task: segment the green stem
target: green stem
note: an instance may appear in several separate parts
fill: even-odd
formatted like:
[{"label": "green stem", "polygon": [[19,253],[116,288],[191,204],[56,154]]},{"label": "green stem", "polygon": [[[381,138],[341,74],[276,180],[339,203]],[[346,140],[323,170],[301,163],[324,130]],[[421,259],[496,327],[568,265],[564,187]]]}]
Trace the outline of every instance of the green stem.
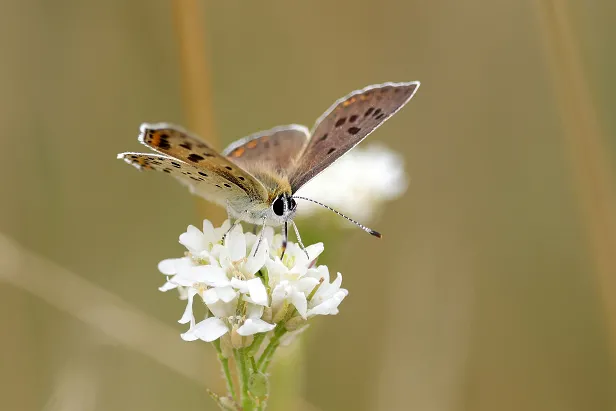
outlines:
[{"label": "green stem", "polygon": [[266,333],[260,333],[255,336],[251,345],[247,348],[249,356],[253,357],[257,354],[266,335]]},{"label": "green stem", "polygon": [[263,353],[259,359],[258,363],[258,367],[261,372],[265,373],[276,349],[280,343],[280,338],[286,333],[286,329],[283,323],[279,323],[274,330],[274,334],[270,340]]},{"label": "green stem", "polygon": [[253,411],[255,405],[248,391],[248,382],[250,374],[248,367],[248,359],[246,353],[246,348],[234,349],[235,357],[239,374],[240,374],[241,397],[242,409],[244,411]]},{"label": "green stem", "polygon": [[226,381],[227,387],[229,394],[233,399],[237,401],[236,395],[234,387],[232,378],[229,367],[229,360],[223,355],[222,350],[220,344],[220,339],[218,339],[213,342],[213,344],[217,352],[218,360],[220,361],[221,365]]},{"label": "green stem", "polygon": [[258,371],[257,365],[254,356],[250,356],[249,359],[251,364],[252,372],[254,373]]}]

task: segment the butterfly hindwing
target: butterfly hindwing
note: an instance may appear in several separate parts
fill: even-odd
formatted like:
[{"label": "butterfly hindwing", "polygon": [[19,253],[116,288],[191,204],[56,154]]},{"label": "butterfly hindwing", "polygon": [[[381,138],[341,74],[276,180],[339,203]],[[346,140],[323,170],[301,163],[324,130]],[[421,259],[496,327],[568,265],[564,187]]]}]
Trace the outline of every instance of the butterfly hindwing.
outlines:
[{"label": "butterfly hindwing", "polygon": [[[263,201],[268,198],[267,190],[257,179],[248,172],[218,153],[210,146],[181,128],[170,124],[162,123],[158,124],[143,124],[140,129],[139,141],[156,151],[177,160],[175,163],[180,164],[182,169],[191,170],[191,176],[200,172],[207,175],[203,181],[187,178],[195,182],[199,181],[204,193],[210,191],[220,197],[219,190],[227,191],[223,195],[228,202],[243,204],[248,200],[257,201]],[[209,199],[208,195],[202,194],[205,198]],[[150,160],[149,165],[153,165]]]},{"label": "butterfly hindwing", "polygon": [[334,162],[360,142],[406,104],[411,98],[419,86],[419,82],[410,82],[406,83],[388,83],[370,86],[352,93],[335,102],[316,122],[311,132],[310,140],[302,153],[290,178],[291,188],[295,191]]},{"label": "butterfly hindwing", "polygon": [[306,144],[309,138],[309,130],[304,126],[293,124],[290,125],[280,126],[264,131],[258,132],[237,141],[229,145],[222,153],[238,165],[245,167],[248,171],[254,168],[273,170],[287,174],[293,166],[298,156]]}]

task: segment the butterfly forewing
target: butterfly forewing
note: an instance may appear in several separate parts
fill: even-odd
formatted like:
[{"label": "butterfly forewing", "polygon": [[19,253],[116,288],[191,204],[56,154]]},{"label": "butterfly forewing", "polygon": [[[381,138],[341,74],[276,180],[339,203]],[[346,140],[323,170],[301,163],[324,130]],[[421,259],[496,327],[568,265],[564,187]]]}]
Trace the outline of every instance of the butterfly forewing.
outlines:
[{"label": "butterfly forewing", "polygon": [[180,160],[163,155],[127,152],[118,155],[119,158],[141,170],[152,170],[166,173],[174,177],[183,184],[189,187],[192,193],[199,195],[215,203],[226,206],[230,203],[242,202],[246,204],[248,198],[244,189],[225,178],[214,173],[208,172]]},{"label": "butterfly forewing", "polygon": [[309,138],[309,130],[304,126],[294,124],[277,127],[256,133],[235,142],[231,144],[223,151],[223,155],[227,156],[235,163],[249,170],[255,168],[281,172],[286,174],[293,166],[299,154],[306,144]]},{"label": "butterfly forewing", "polygon": [[162,124],[142,124],[139,141],[164,155],[137,153],[122,153],[118,157],[123,159],[128,163],[140,169],[153,170],[170,174],[189,187],[192,192],[221,205],[242,208],[252,202],[263,203],[268,197],[267,192],[261,183],[250,174],[218,153],[204,142],[176,126],[160,123]]},{"label": "butterfly forewing", "polygon": [[177,126],[163,123],[159,124],[142,124],[139,141],[156,151],[181,161],[185,164],[203,172],[208,175],[204,182],[212,187],[215,192],[219,185],[224,189],[230,184],[234,191],[228,193],[228,199],[230,203],[246,201],[246,196],[249,200],[264,201],[268,196],[266,190],[260,182],[248,172],[221,155],[204,142]]},{"label": "butterfly forewing", "polygon": [[290,178],[291,188],[296,191],[307,182],[326,168],[360,142],[408,102],[419,86],[419,82],[389,83],[371,86],[356,91],[337,101],[318,119],[311,133],[310,140],[302,153]]}]

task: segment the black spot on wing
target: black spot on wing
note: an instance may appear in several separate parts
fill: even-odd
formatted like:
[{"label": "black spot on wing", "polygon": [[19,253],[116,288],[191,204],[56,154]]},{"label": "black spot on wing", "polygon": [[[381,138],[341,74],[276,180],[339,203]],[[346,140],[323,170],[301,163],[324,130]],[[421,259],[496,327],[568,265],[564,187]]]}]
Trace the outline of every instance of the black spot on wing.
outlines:
[{"label": "black spot on wing", "polygon": [[198,162],[204,159],[205,158],[197,154],[193,153],[192,153],[187,157],[190,161],[194,162]]}]

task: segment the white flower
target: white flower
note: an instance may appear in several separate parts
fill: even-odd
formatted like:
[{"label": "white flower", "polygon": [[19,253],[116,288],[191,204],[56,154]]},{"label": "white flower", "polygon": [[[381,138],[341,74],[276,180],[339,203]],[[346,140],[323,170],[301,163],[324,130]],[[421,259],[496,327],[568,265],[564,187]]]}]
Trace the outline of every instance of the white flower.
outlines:
[{"label": "white flower", "polygon": [[[365,147],[356,147],[333,164],[299,190],[298,195],[321,201],[339,211],[367,223],[384,202],[394,200],[404,193],[407,187],[407,178],[404,171],[404,162],[402,156],[392,151],[382,144],[374,143]],[[307,201],[302,201],[298,209],[301,216],[306,216],[326,209]]]},{"label": "white flower", "polygon": [[192,225],[188,227],[186,232],[180,235],[179,242],[186,247],[191,254],[196,257],[207,257],[213,246],[221,241],[223,236],[230,227],[230,223],[227,219],[220,228],[214,228],[209,220],[203,220],[203,231],[201,231]]},{"label": "white flower", "polygon": [[339,272],[333,283],[329,283],[329,271],[327,266],[320,266],[316,269],[309,270],[308,276],[318,278],[321,284],[310,300],[309,307],[307,314],[307,318],[317,315],[334,315],[338,313],[338,306],[348,294],[348,290],[340,288],[342,281],[342,276]]},{"label": "white flower", "polygon": [[[292,331],[299,329],[307,319],[316,315],[331,315],[337,313],[339,304],[347,294],[346,290],[340,288],[342,278],[339,273],[335,281],[329,283],[329,272],[326,266],[313,267],[317,258],[325,250],[322,243],[311,245],[304,250],[295,243],[289,242],[283,259],[280,258],[282,237],[274,234],[272,229],[267,229],[259,242],[259,236],[249,233],[243,233],[241,225],[227,234],[223,243],[222,238],[230,226],[227,221],[221,228],[214,228],[206,219],[203,233],[191,225],[179,240],[188,250],[185,257],[164,260],[159,263],[159,270],[169,278],[159,290],[166,291],[176,288],[180,290],[187,304],[179,323],[190,324],[189,330],[180,336],[187,341],[201,340],[211,342],[227,334],[246,337],[261,333],[269,333],[279,324],[284,324],[287,330]],[[205,319],[197,322],[194,307],[195,301],[201,301],[205,307]]]}]

